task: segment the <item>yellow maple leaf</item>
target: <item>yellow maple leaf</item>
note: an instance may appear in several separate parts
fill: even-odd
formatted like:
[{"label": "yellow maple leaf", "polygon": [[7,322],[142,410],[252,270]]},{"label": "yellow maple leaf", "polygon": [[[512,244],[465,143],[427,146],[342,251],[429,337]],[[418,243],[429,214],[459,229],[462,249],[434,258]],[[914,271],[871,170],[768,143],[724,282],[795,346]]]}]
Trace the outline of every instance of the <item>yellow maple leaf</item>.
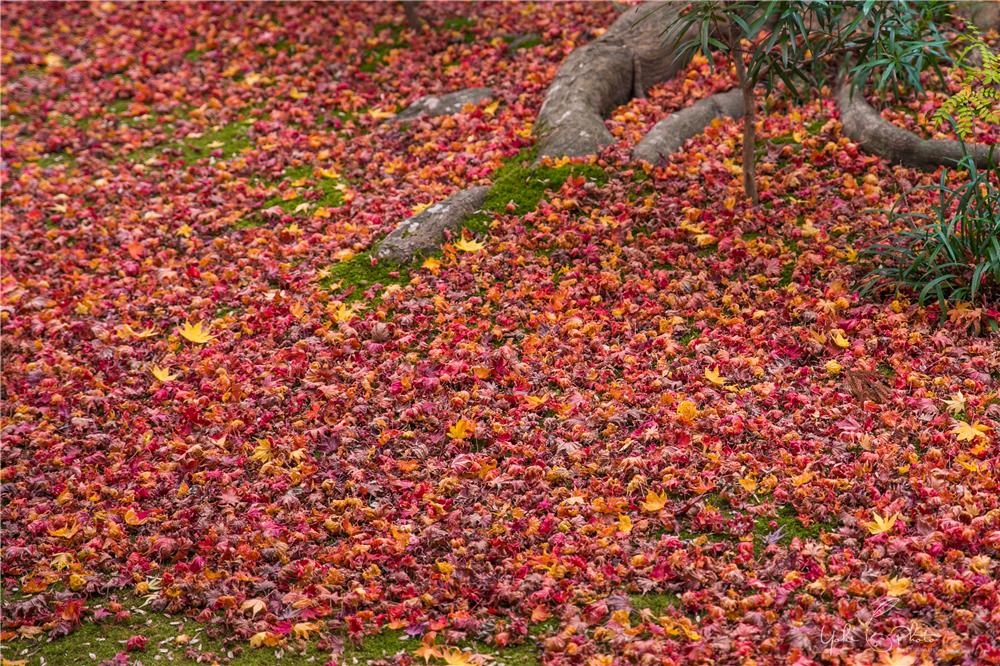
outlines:
[{"label": "yellow maple leaf", "polygon": [[479,379],[484,380],[488,378],[492,372],[491,368],[483,366],[474,366],[472,370],[475,376]]},{"label": "yellow maple leaf", "polygon": [[264,631],[253,635],[250,640],[251,647],[258,648],[263,646],[274,647],[281,641],[280,636],[270,632]]},{"label": "yellow maple leaf", "polygon": [[428,202],[417,204],[412,207],[411,211],[412,215],[416,215],[427,209],[431,204],[432,203]]},{"label": "yellow maple leaf", "polygon": [[482,250],[485,246],[480,242],[463,238],[455,244],[455,247],[465,252],[473,253]]},{"label": "yellow maple leaf", "polygon": [[341,303],[331,313],[331,318],[337,322],[345,322],[353,318],[355,308],[352,306],[347,306]]},{"label": "yellow maple leaf", "polygon": [[441,658],[441,653],[439,649],[435,647],[427,645],[422,645],[414,651],[413,655],[425,658],[425,664],[428,663],[431,658]]},{"label": "yellow maple leaf", "polygon": [[757,480],[751,476],[743,478],[738,481],[740,485],[743,489],[749,493],[754,493],[757,488],[758,484]]},{"label": "yellow maple leaf", "polygon": [[304,306],[300,303],[296,303],[289,307],[289,312],[297,319],[301,319],[306,311]]},{"label": "yellow maple leaf", "polygon": [[184,327],[179,330],[180,334],[186,339],[197,344],[204,344],[215,339],[216,336],[208,335],[207,331],[202,330],[202,325],[201,321],[192,326],[189,322],[186,321]]},{"label": "yellow maple leaf", "polygon": [[317,169],[318,175],[328,179],[336,179],[340,177],[340,173],[335,170],[336,169]]},{"label": "yellow maple leaf", "polygon": [[252,459],[254,460],[258,460],[265,463],[270,461],[272,457],[272,451],[271,442],[267,439],[257,439],[258,446],[254,448]]},{"label": "yellow maple leaf", "polygon": [[951,395],[949,400],[942,400],[947,406],[949,411],[954,414],[960,413],[966,409],[966,400],[964,395],[960,391],[958,393]]},{"label": "yellow maple leaf", "polygon": [[60,570],[69,567],[75,557],[70,553],[64,552],[55,556],[50,563],[53,568]]},{"label": "yellow maple leaf", "polygon": [[452,439],[464,439],[470,436],[475,428],[475,424],[465,419],[461,419],[451,427],[447,432],[447,436]]},{"label": "yellow maple leaf", "polygon": [[689,401],[682,401],[677,408],[677,414],[685,420],[693,420],[697,415],[698,411],[696,406]]},{"label": "yellow maple leaf", "polygon": [[714,384],[718,386],[724,385],[728,380],[720,377],[718,369],[710,370],[706,368],[704,374],[705,378]]},{"label": "yellow maple leaf", "polygon": [[619,514],[618,519],[618,530],[624,532],[629,533],[633,530],[633,525],[631,520],[629,516],[623,514]]},{"label": "yellow maple leaf", "polygon": [[156,379],[162,382],[166,382],[175,380],[179,375],[171,375],[168,370],[159,368],[159,366],[154,364],[152,368],[151,367],[151,372]]},{"label": "yellow maple leaf", "polygon": [[443,658],[448,666],[463,666],[470,663],[472,657],[471,653],[463,651],[457,648],[443,648],[440,657]]},{"label": "yellow maple leaf", "polygon": [[651,489],[647,491],[646,501],[642,502],[642,506],[644,510],[655,513],[663,509],[667,501],[667,497],[665,492],[658,494]]},{"label": "yellow maple leaf", "polygon": [[54,530],[49,530],[50,535],[67,539],[71,539],[79,530],[79,524],[73,524],[73,525]]},{"label": "yellow maple leaf", "polygon": [[499,105],[499,99],[487,106],[483,109],[483,113],[492,117],[498,109]]},{"label": "yellow maple leaf", "polygon": [[977,437],[988,439],[986,432],[989,427],[976,421],[972,424],[962,422],[958,422],[956,426],[949,432],[956,435],[959,441],[973,441]]},{"label": "yellow maple leaf", "polygon": [[217,140],[207,144],[207,146],[206,147],[210,149],[215,149],[223,147],[225,144],[222,142]]},{"label": "yellow maple leaf", "polygon": [[184,236],[186,238],[190,237],[193,230],[189,225],[185,224],[180,227],[176,233],[176,235]]},{"label": "yellow maple leaf", "polygon": [[299,92],[296,88],[292,88],[289,94],[291,98],[298,100],[307,98],[308,96],[307,94]]},{"label": "yellow maple leaf", "polygon": [[383,119],[392,117],[396,114],[393,112],[384,110],[376,109],[372,109],[368,111],[370,116],[376,119]]},{"label": "yellow maple leaf", "polygon": [[326,219],[330,217],[331,215],[330,211],[328,207],[318,207],[313,213],[314,217]]},{"label": "yellow maple leaf", "polygon": [[442,266],[442,262],[432,257],[428,257],[422,264],[421,267],[431,271],[432,274],[437,275],[439,274],[440,268]]},{"label": "yellow maple leaf", "polygon": [[891,516],[884,518],[878,514],[873,514],[874,522],[867,523],[866,527],[871,534],[875,535],[887,532],[891,530],[900,514],[897,512]]},{"label": "yellow maple leaf", "polygon": [[835,361],[833,360],[826,363],[825,368],[829,374],[834,375],[838,373],[843,369],[841,365]]},{"label": "yellow maple leaf", "polygon": [[436,566],[439,572],[448,577],[454,570],[455,566],[443,560],[436,560]]},{"label": "yellow maple leaf", "polygon": [[335,261],[338,261],[342,263],[348,261],[354,257],[354,251],[348,248],[344,248],[339,250],[332,255],[332,259]]},{"label": "yellow maple leaf", "polygon": [[833,337],[833,341],[838,347],[845,348],[849,346],[849,341],[845,338],[843,336],[840,331],[837,331]]},{"label": "yellow maple leaf", "polygon": [[899,597],[907,592],[911,585],[910,579],[906,578],[894,578],[887,582],[887,595],[893,597]]},{"label": "yellow maple leaf", "polygon": [[529,396],[524,396],[525,402],[529,405],[529,409],[533,409],[543,405],[547,402],[549,398],[549,394],[545,394],[541,397]]},{"label": "yellow maple leaf", "polygon": [[798,476],[792,478],[792,482],[794,486],[800,486],[812,480],[815,476],[815,474],[811,472],[805,472]]},{"label": "yellow maple leaf", "polygon": [[157,332],[154,327],[149,327],[144,330],[140,332],[134,331],[130,326],[126,324],[124,328],[126,333],[138,338],[143,339],[150,337],[156,334]]},{"label": "yellow maple leaf", "polygon": [[309,622],[300,622],[293,625],[292,629],[293,633],[297,638],[308,639],[312,632],[320,631],[320,627],[315,623]]}]

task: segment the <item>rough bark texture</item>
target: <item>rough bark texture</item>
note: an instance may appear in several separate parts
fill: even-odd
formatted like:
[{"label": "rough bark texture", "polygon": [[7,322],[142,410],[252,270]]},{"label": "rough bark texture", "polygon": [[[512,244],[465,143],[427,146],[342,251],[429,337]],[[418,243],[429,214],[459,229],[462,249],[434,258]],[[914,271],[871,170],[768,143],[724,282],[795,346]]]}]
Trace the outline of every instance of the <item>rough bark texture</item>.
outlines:
[{"label": "rough bark texture", "polygon": [[482,100],[493,96],[492,87],[466,89],[438,96],[424,96],[396,115],[396,120],[411,120],[422,114],[433,117],[458,113],[467,104],[477,104]]},{"label": "rough bark texture", "polygon": [[406,16],[409,27],[413,29],[419,29],[421,22],[417,8],[418,2],[415,0],[400,0]]},{"label": "rough bark texture", "polygon": [[610,109],[625,103],[637,92],[641,94],[654,84],[672,77],[686,64],[686,60],[675,60],[672,50],[663,46],[663,31],[684,5],[679,3],[647,2],[636,7],[628,8],[601,37],[574,50],[560,68],[548,91],[535,125],[539,137],[537,158],[568,156],[572,157],[592,155],[617,142],[604,125],[602,114]]},{"label": "rough bark texture", "polygon": [[[842,81],[836,93],[844,134],[866,152],[882,157],[891,163],[918,168],[934,168],[940,166],[954,166],[963,156],[962,143],[956,140],[926,140],[885,120],[865,99],[861,91],[857,89],[852,96],[850,82]],[[968,154],[975,156],[977,167],[986,168],[989,164],[988,158],[989,147],[979,144],[966,144],[965,149]]]},{"label": "rough bark texture", "polygon": [[740,119],[743,115],[743,94],[741,89],[735,88],[727,92],[715,94],[670,115],[658,122],[637,145],[632,159],[656,164],[662,159],[681,149],[688,140],[701,133],[714,119],[726,117]]},{"label": "rough bark texture", "polygon": [[379,244],[375,257],[401,263],[409,263],[419,252],[439,249],[445,236],[444,229],[457,229],[464,219],[482,205],[490,188],[489,186],[482,186],[460,192],[427,208],[416,215],[405,220]]}]

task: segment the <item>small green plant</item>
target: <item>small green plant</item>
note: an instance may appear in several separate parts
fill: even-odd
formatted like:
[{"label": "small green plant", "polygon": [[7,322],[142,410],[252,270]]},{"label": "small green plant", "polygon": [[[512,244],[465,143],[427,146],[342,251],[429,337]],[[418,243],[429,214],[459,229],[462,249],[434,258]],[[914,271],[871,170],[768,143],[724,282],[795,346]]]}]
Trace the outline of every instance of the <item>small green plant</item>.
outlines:
[{"label": "small green plant", "polygon": [[962,52],[961,57],[963,61],[969,54],[978,51],[982,55],[982,67],[966,67],[964,84],[960,91],[952,96],[941,106],[936,115],[940,118],[953,118],[957,132],[964,141],[972,136],[974,123],[977,119],[993,123],[1000,123],[1000,115],[995,106],[1000,94],[1000,55],[991,50],[974,26],[968,26],[970,33],[960,38],[970,43]]},{"label": "small green plant", "polygon": [[939,184],[914,187],[906,195],[920,191],[934,192],[938,197],[928,212],[888,210],[891,226],[903,229],[864,251],[863,256],[882,264],[866,275],[861,295],[890,289],[896,292],[907,290],[915,292],[921,305],[934,298],[940,305],[943,319],[949,304],[971,303],[973,307],[981,306],[990,328],[998,331],[998,314],[995,309],[1000,295],[1000,168],[996,166],[992,149],[989,157],[993,167],[980,171],[971,155],[964,157],[958,168],[968,173],[968,181],[955,189],[949,183],[949,171],[943,170]]}]

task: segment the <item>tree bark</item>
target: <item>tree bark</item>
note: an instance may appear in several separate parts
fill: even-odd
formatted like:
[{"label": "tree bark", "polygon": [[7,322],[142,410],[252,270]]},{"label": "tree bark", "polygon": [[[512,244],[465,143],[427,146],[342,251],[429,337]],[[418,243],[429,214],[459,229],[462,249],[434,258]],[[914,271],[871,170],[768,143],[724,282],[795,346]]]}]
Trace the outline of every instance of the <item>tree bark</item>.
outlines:
[{"label": "tree bark", "polygon": [[657,122],[636,147],[633,153],[633,159],[655,164],[682,148],[686,141],[701,133],[714,119],[727,117],[737,119],[742,118],[744,105],[742,88],[735,88],[727,92],[714,94],[672,114]]},{"label": "tree bark", "polygon": [[[745,197],[750,200],[755,208],[759,203],[758,194],[756,189],[755,150],[755,135],[756,125],[754,81],[748,79],[742,51],[738,37],[731,37],[730,52],[735,68],[739,87],[742,92],[743,104],[743,129],[742,172]],[[730,34],[735,35],[739,33],[731,28]]]},{"label": "tree bark", "polygon": [[400,0],[410,28],[416,30],[420,28],[421,22],[417,7],[418,3],[417,0]]},{"label": "tree bark", "polygon": [[539,136],[537,158],[567,156],[574,157],[592,155],[617,142],[605,126],[602,114],[629,101],[635,91],[644,91],[654,84],[672,77],[686,65],[688,59],[676,60],[672,49],[664,46],[662,33],[684,5],[665,2],[648,2],[636,7],[628,8],[601,37],[574,50],[560,68],[547,93],[535,125],[535,132]]}]

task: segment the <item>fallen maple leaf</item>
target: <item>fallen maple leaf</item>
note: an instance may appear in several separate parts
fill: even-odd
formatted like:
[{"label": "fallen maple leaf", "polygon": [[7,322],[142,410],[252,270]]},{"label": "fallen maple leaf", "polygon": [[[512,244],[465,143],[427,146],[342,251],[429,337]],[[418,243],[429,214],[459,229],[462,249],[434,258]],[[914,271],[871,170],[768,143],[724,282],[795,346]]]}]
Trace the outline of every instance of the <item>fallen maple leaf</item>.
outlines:
[{"label": "fallen maple leaf", "polygon": [[462,418],[452,426],[447,432],[447,436],[452,439],[464,439],[470,436],[470,434],[475,430],[475,424]]},{"label": "fallen maple leaf", "polygon": [[159,366],[154,364],[152,368],[151,367],[151,372],[155,378],[161,382],[166,382],[175,380],[180,375],[171,375],[168,370],[159,368]]},{"label": "fallen maple leaf", "polygon": [[948,432],[957,436],[958,441],[972,441],[977,437],[988,439],[986,432],[991,428],[977,421],[971,424],[964,422],[958,422],[954,428]]},{"label": "fallen maple leaf", "polygon": [[438,275],[442,264],[440,261],[432,257],[425,260],[421,265],[421,267],[431,271],[431,274]]},{"label": "fallen maple leaf", "polygon": [[443,658],[448,666],[463,666],[472,660],[472,654],[461,650],[457,648],[443,648],[440,654],[440,658]]},{"label": "fallen maple leaf", "polygon": [[413,654],[418,657],[423,657],[425,660],[425,664],[428,663],[431,658],[441,658],[442,655],[440,650],[434,646],[422,645],[414,651]]},{"label": "fallen maple leaf", "polygon": [[698,413],[697,407],[692,403],[688,401],[682,401],[677,408],[677,414],[684,419],[689,421],[694,419]]},{"label": "fallen maple leaf", "polygon": [[894,578],[887,582],[887,595],[893,597],[899,597],[906,593],[911,586],[911,581],[907,578]]},{"label": "fallen maple leaf", "polygon": [[79,524],[73,524],[73,525],[54,530],[48,530],[50,535],[67,539],[71,539],[79,530]]},{"label": "fallen maple leaf", "polygon": [[192,326],[189,322],[185,322],[184,328],[179,329],[181,336],[190,341],[197,344],[204,344],[214,340],[216,336],[208,335],[207,331],[202,331],[202,322],[200,321]]},{"label": "fallen maple leaf", "polygon": [[124,328],[125,332],[137,338],[144,339],[152,336],[158,333],[154,327],[149,327],[144,330],[140,332],[134,331],[130,326],[126,324]]},{"label": "fallen maple leaf", "polygon": [[320,630],[319,625],[309,622],[302,622],[293,625],[292,630],[295,637],[307,640],[312,633]]},{"label": "fallen maple leaf", "polygon": [[465,252],[474,253],[483,249],[485,245],[477,241],[464,238],[455,243],[455,247]]},{"label": "fallen maple leaf", "polygon": [[633,525],[631,520],[629,516],[623,514],[619,514],[618,519],[618,530],[622,532],[629,533],[633,530]]},{"label": "fallen maple leaf", "polygon": [[707,379],[714,384],[720,386],[724,385],[728,380],[724,378],[720,378],[718,369],[710,370],[706,368],[704,375],[706,379]]},{"label": "fallen maple leaf", "polygon": [[869,532],[873,535],[875,535],[887,532],[891,530],[900,514],[897,512],[891,516],[884,518],[878,514],[873,514],[874,522],[870,522],[866,525]]},{"label": "fallen maple leaf", "polygon": [[665,492],[658,494],[651,489],[647,491],[646,500],[642,504],[643,509],[650,512],[657,512],[663,509],[667,502],[667,496]]}]

